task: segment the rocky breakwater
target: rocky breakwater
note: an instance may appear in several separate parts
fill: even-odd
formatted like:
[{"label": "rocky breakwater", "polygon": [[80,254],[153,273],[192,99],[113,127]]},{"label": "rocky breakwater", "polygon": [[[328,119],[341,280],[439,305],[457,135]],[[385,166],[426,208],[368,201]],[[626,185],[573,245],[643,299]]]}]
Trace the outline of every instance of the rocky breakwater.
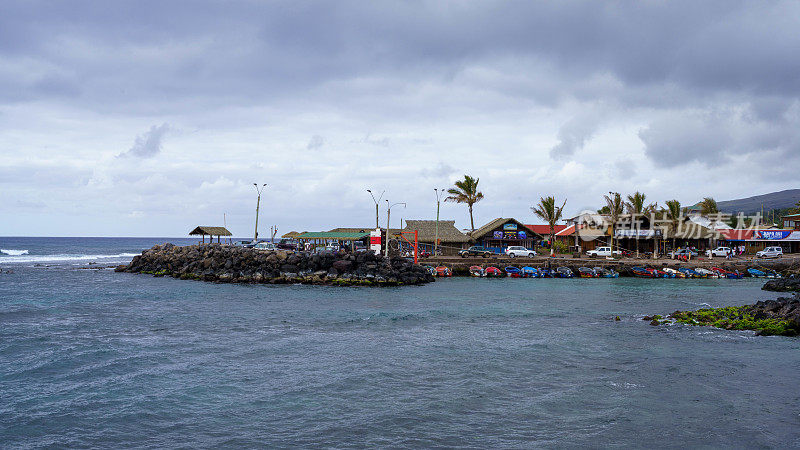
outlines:
[{"label": "rocky breakwater", "polygon": [[134,257],[130,263],[116,268],[117,272],[143,273],[161,276],[217,282],[286,284],[291,283],[350,286],[355,285],[378,286],[392,286],[422,284],[436,281],[427,270],[403,258],[395,257],[388,258],[371,252],[311,254],[282,251],[264,251],[247,248],[224,246],[218,244],[185,246],[177,246],[168,243],[155,246]]},{"label": "rocky breakwater", "polygon": [[780,292],[800,292],[800,277],[794,276],[793,277],[773,279],[766,282],[762,289],[764,290]]}]

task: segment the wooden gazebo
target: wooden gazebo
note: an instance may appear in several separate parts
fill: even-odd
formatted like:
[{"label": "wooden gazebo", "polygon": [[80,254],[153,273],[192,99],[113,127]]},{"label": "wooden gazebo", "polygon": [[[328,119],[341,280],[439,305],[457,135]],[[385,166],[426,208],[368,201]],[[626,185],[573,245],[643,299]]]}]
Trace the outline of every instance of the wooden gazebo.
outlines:
[{"label": "wooden gazebo", "polygon": [[219,244],[221,236],[232,236],[232,233],[224,227],[212,226],[198,226],[189,233],[190,236],[202,235],[202,243],[205,243],[205,234],[210,236],[209,244],[213,242],[213,236],[217,236]]}]

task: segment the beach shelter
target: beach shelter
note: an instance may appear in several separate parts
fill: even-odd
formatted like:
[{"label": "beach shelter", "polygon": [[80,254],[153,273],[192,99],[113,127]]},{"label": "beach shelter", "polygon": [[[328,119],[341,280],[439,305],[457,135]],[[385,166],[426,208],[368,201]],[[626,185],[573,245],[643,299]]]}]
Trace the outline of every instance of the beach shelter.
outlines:
[{"label": "beach shelter", "polygon": [[213,237],[217,236],[219,244],[221,236],[232,236],[232,233],[224,227],[214,226],[198,226],[189,233],[190,236],[202,235],[202,243],[205,243],[205,234],[210,236],[209,244],[213,242]]}]

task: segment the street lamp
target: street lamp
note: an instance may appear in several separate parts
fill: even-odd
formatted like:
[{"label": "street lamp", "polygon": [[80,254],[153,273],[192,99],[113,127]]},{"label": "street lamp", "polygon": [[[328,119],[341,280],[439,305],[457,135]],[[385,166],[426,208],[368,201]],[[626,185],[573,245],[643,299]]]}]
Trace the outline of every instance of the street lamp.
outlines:
[{"label": "street lamp", "polygon": [[389,201],[387,198],[387,220],[386,239],[385,256],[388,257],[389,245],[389,234],[390,218],[390,214],[391,208],[398,205],[402,205],[406,208],[406,203],[400,202],[393,204],[389,205]]},{"label": "street lamp", "polygon": [[382,192],[378,199],[376,200],[371,190],[367,189],[367,191],[371,196],[375,204],[376,218],[376,229],[379,228],[379,202],[384,194],[386,190],[382,191]]},{"label": "street lamp", "polygon": [[254,243],[257,243],[258,237],[258,220],[259,216],[260,200],[261,194],[264,188],[268,185],[265,182],[260,188],[257,183],[253,183],[257,191],[258,195],[257,202],[256,217],[255,224]]},{"label": "street lamp", "polygon": [[440,205],[440,201],[441,197],[445,192],[444,188],[440,189],[436,188],[434,190],[435,192],[437,203],[436,221],[435,228],[434,254],[434,256],[438,254],[438,229],[439,221]]}]

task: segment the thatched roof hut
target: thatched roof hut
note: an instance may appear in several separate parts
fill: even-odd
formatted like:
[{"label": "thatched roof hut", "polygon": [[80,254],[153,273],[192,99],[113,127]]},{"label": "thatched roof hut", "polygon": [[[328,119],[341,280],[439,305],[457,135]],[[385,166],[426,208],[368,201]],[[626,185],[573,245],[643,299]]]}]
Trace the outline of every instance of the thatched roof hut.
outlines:
[{"label": "thatched roof hut", "polygon": [[[406,226],[402,231],[407,232],[412,232],[418,229],[418,241],[425,243],[433,243],[436,236],[436,220],[405,220]],[[438,220],[438,238],[441,243],[455,243],[460,244],[470,242],[470,237],[458,230],[455,226],[455,220]]]},{"label": "thatched roof hut", "polygon": [[203,235],[203,242],[205,242],[205,235],[210,235],[210,242],[212,242],[214,236],[217,236],[219,242],[221,236],[232,236],[232,233],[224,227],[212,226],[198,226],[189,233],[190,236],[199,235]]}]

